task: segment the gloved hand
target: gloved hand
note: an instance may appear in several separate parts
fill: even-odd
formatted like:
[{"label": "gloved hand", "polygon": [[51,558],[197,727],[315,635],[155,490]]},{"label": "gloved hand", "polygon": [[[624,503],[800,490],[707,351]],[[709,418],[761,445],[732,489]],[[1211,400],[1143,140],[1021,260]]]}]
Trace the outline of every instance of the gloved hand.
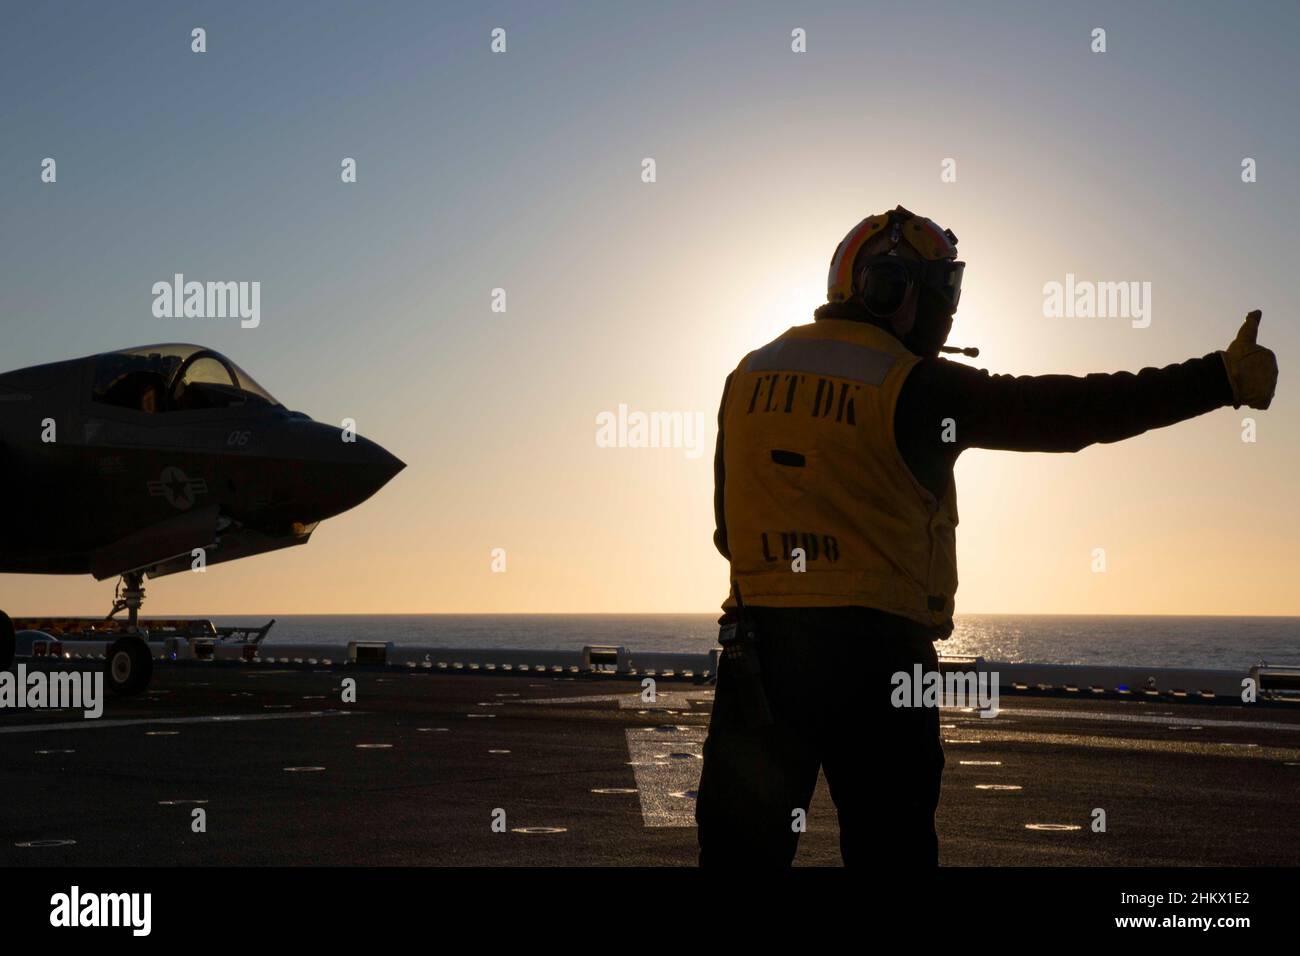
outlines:
[{"label": "gloved hand", "polygon": [[1219,353],[1223,359],[1234,396],[1234,408],[1239,408],[1243,404],[1256,409],[1268,409],[1274,394],[1278,375],[1276,355],[1270,350],[1256,344],[1257,334],[1262,312],[1256,310],[1249,313],[1230,346]]}]

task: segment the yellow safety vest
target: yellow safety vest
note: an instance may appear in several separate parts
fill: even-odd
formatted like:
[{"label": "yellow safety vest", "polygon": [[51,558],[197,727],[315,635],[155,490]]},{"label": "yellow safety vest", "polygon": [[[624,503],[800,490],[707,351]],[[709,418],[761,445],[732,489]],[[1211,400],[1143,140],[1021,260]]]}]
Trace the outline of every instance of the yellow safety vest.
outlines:
[{"label": "yellow safety vest", "polygon": [[[792,328],[767,345],[748,354],[733,373],[723,408],[724,513],[732,576],[746,605],[799,607],[861,605],[900,615],[945,636],[952,630],[953,600],[957,586],[955,529],[958,519],[953,482],[939,500],[916,480],[898,450],[894,432],[895,405],[907,374],[919,360],[894,337],[872,325],[844,320],[825,320]],[[723,606],[734,607],[734,595]]]}]

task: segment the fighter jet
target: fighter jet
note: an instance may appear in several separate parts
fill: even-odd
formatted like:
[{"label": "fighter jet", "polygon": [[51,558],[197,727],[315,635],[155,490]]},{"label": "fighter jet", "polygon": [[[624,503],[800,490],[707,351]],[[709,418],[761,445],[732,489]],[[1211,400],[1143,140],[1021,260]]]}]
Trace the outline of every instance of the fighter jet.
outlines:
[{"label": "fighter jet", "polygon": [[[232,361],[212,349],[186,344],[161,344],[105,353],[0,374],[0,485],[5,512],[0,517],[0,573],[91,574],[99,581],[121,576],[111,616],[125,609],[129,625],[107,652],[106,682],[117,694],[136,694],[148,685],[154,664],[137,619],[146,579],[307,543],[318,523],[370,498],[405,466],[376,443],[286,408]],[[11,620],[0,610],[0,669],[13,665],[15,633]]]}]

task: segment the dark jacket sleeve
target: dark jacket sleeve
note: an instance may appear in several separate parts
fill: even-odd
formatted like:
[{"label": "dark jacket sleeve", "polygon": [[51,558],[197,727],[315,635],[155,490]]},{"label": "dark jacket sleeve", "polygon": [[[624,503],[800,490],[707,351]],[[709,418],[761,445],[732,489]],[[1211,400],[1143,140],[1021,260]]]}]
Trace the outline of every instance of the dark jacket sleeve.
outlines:
[{"label": "dark jacket sleeve", "polygon": [[714,505],[715,521],[714,544],[722,556],[730,560],[730,555],[727,537],[724,502],[725,475],[723,422],[728,392],[733,377],[729,374],[724,384],[723,392],[718,414],[718,423],[714,462]]},{"label": "dark jacket sleeve", "polygon": [[[933,489],[930,478],[941,479],[962,449],[979,448],[1032,452],[1075,452],[1095,443],[1116,442],[1205,413],[1232,402],[1231,388],[1221,355],[1215,353],[1162,368],[1145,368],[1136,373],[1025,376],[997,375],[943,359],[925,359],[913,369],[901,392],[895,416],[896,440],[905,460],[923,484]],[[951,423],[945,442],[945,421],[949,418]]]}]

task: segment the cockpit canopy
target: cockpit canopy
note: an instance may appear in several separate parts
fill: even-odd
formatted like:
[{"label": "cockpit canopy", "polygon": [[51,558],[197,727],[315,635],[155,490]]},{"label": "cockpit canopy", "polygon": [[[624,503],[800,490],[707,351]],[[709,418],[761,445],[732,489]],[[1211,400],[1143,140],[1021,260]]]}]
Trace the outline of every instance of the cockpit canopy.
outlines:
[{"label": "cockpit canopy", "polygon": [[278,406],[278,402],[250,376],[224,356],[210,349],[188,344],[162,344],[105,353],[96,357],[92,400],[98,403],[154,414],[185,411],[253,406]]}]

